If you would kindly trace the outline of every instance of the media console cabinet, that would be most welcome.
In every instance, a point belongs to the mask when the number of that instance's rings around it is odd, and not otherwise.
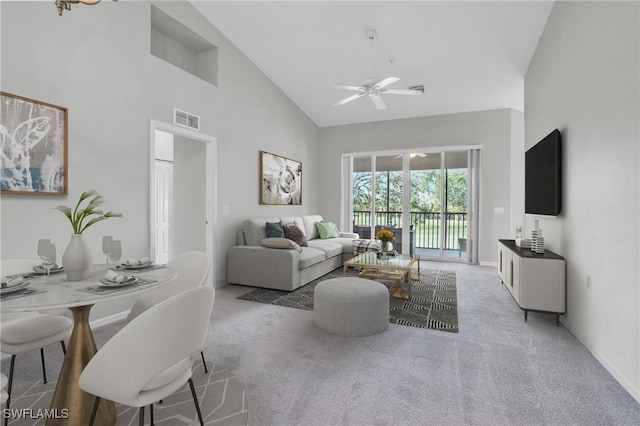
[[[527,323],[527,316],[529,311],[555,313],[556,325],[559,325],[559,316],[566,312],[566,268],[564,258],[546,249],[544,254],[538,254],[529,249],[518,247],[514,240],[499,239],[498,247],[499,274],[503,284],[508,290],[518,305],[524,312],[524,319]]]

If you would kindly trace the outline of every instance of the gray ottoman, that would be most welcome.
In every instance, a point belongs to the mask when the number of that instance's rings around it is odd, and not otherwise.
[[[314,323],[320,328],[330,333],[345,336],[365,336],[380,333],[386,330],[389,324],[389,292],[386,286],[376,281],[352,277],[345,277],[321,281],[314,289]]]

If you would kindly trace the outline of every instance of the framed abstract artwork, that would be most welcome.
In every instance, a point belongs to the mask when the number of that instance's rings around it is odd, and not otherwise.
[[[67,161],[68,157],[68,117],[67,108],[0,91],[1,112],[0,119],[0,146],[1,150],[0,193],[7,194],[60,195],[68,195],[68,185]]]
[[[260,205],[302,205],[302,163],[288,158],[264,151],[260,151],[260,170],[261,175],[260,192]]]

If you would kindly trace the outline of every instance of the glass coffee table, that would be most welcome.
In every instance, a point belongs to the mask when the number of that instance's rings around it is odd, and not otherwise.
[[[356,268],[362,268],[359,277],[363,278],[394,281],[396,285],[392,297],[407,300],[411,297],[412,281],[419,281],[420,273],[420,269],[419,256],[415,256],[401,255],[391,256],[387,259],[379,259],[376,252],[365,252],[343,263],[343,275],[346,275],[349,267]],[[412,275],[414,267],[417,267],[417,276]],[[403,283],[406,284],[406,292],[403,291]]]

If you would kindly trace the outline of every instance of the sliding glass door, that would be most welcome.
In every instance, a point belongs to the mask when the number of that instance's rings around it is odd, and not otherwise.
[[[393,231],[396,237],[394,248],[403,253],[419,254],[423,258],[468,261],[478,261],[473,249],[475,242],[474,232],[478,227],[469,221],[475,217],[471,212],[475,205],[469,195],[477,192],[477,180],[472,179],[478,168],[472,172],[471,161],[474,151],[478,157],[479,150],[465,148],[456,150],[374,154],[346,156],[344,163],[346,175],[350,177],[349,191],[344,191],[343,216],[351,219],[352,230],[365,239],[372,238],[378,230],[384,227]]]

